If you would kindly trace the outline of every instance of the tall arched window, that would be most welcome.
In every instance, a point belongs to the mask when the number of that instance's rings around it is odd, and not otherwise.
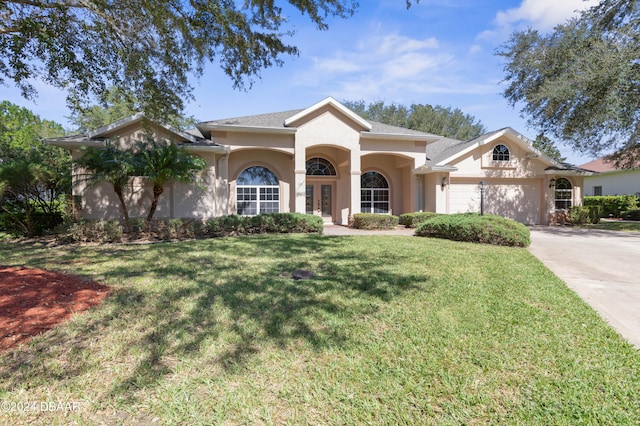
[[[273,172],[267,168],[262,166],[253,166],[244,170],[238,177],[236,184],[236,206],[238,215],[250,216],[265,213],[275,213],[279,212],[279,181]]]
[[[572,191],[572,184],[568,179],[564,178],[558,178],[555,183],[555,209],[569,209],[572,205],[572,200],[573,196]]]
[[[390,209],[390,201],[389,186],[387,180],[380,173],[371,171],[361,175],[361,212],[366,213],[389,213]]]
[[[315,157],[307,160],[306,165],[306,176],[336,176],[336,171],[334,167],[331,162],[323,158]]]
[[[494,147],[492,156],[493,155],[492,159],[495,161],[509,161],[510,157],[510,153],[508,148],[504,145],[503,144],[499,144]]]

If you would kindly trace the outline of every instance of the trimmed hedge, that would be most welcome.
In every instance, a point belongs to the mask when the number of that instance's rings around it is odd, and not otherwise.
[[[640,209],[633,209],[635,210],[630,210],[622,212],[621,216],[622,216],[623,219],[628,220],[640,221]]]
[[[638,208],[638,196],[634,195],[619,195],[615,196],[585,196],[584,199],[583,204],[588,207],[593,206],[600,206],[601,210],[601,217],[608,217],[610,216],[618,218],[622,217],[622,212],[632,210]]]
[[[399,216],[399,224],[404,226],[408,228],[415,228],[421,223],[437,215],[437,213],[433,212],[415,212],[413,213],[406,213]]]
[[[464,213],[460,214],[438,215],[420,224],[416,230],[415,235],[425,237],[432,237],[452,240],[506,246],[514,246],[527,247],[530,243],[530,231],[526,226],[516,221],[493,215],[480,215],[476,213]]]
[[[269,213],[250,217],[233,215],[213,218],[206,221],[206,231],[208,235],[217,237],[222,236],[250,234],[277,233],[322,233],[323,229],[323,219],[319,216],[297,213]]]
[[[572,225],[595,224],[600,222],[601,213],[602,209],[598,204],[593,206],[573,206],[569,208],[569,214],[570,222]]]
[[[130,241],[144,239],[158,241],[177,240],[201,238],[270,233],[323,233],[323,220],[318,216],[294,213],[273,213],[249,217],[233,215],[213,218],[205,222],[195,219],[157,219],[152,221],[147,232],[141,232],[145,227],[145,219],[135,219],[131,220],[133,232],[125,233],[124,227],[120,221],[97,221],[83,220],[63,225],[56,230],[58,239],[63,242],[91,242],[108,243]]]
[[[358,213],[353,215],[351,227],[356,229],[373,230],[384,230],[393,229],[399,224],[399,217],[387,214]]]

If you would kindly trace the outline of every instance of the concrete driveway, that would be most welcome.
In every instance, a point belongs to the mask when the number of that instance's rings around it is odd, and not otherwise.
[[[625,338],[640,349],[640,233],[632,233],[562,227],[540,227],[531,227],[531,241],[530,252],[539,259],[594,309]]]

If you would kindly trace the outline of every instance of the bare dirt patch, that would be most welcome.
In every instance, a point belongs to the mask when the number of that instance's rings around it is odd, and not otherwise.
[[[44,270],[18,267],[6,267],[0,266],[0,352],[25,342],[34,336],[51,329],[74,314],[88,309],[100,303],[110,292],[109,287],[81,278]]]

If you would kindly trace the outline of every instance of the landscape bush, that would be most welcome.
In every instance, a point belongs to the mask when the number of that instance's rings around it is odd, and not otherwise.
[[[68,243],[75,242],[87,242],[110,243],[141,240],[161,241],[176,240],[256,234],[273,233],[323,233],[323,221],[321,217],[312,215],[293,213],[273,213],[249,217],[233,215],[223,216],[210,219],[205,222],[197,219],[154,219],[146,228],[144,219],[131,219],[132,233],[126,233],[122,222],[117,220],[82,220],[74,222],[66,223],[56,228],[55,232],[59,241]]]
[[[632,209],[634,210],[623,211],[621,215],[623,219],[628,220],[640,221],[640,209]]]
[[[614,196],[585,196],[584,199],[583,204],[588,207],[593,206],[600,206],[601,210],[600,213],[602,217],[613,217],[618,218],[622,217],[622,212],[632,210],[638,208],[638,196],[634,195],[618,195]]]
[[[386,230],[393,229],[399,224],[399,219],[397,216],[386,214],[358,213],[353,215],[351,226],[356,229],[371,230]]]
[[[412,213],[406,213],[399,216],[399,224],[404,226],[408,228],[415,228],[421,223],[428,219],[437,215],[437,213],[433,212],[416,212]]]
[[[600,222],[602,207],[599,205],[594,205],[590,206],[573,206],[569,208],[569,219],[571,224],[573,225],[596,224]]]
[[[64,223],[54,230],[58,240],[64,243],[81,242],[114,243],[123,241],[124,228],[120,221],[116,220],[83,220],[85,219],[74,222]]]
[[[432,237],[452,240],[506,246],[518,246],[525,247],[530,244],[530,230],[524,225],[512,220],[492,215],[480,215],[476,213],[464,213],[462,214],[440,215],[431,218],[419,225],[415,231],[415,235],[425,237]]]
[[[11,211],[0,213],[0,229],[16,237],[27,236],[41,236],[52,230],[63,222],[63,215],[59,212],[39,212],[41,211],[32,212],[30,217],[27,221],[26,214],[22,211]],[[25,223],[28,229],[25,230]]]
[[[207,234],[214,237],[223,236],[251,234],[278,233],[322,233],[323,229],[323,219],[319,216],[297,213],[270,213],[249,217],[233,215],[217,217],[207,220],[205,226]]]

